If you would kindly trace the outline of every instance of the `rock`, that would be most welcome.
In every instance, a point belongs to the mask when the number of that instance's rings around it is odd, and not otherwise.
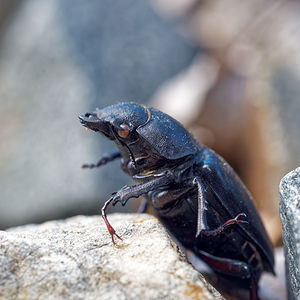
[[[91,217],[78,216],[66,220],[47,222],[41,225],[29,225],[0,232],[0,299],[129,299],[224,299],[213,287],[208,284],[201,274],[194,270],[168,236],[158,221],[150,215],[116,214],[109,216],[109,220],[124,240],[118,242],[118,247],[113,245],[105,226],[99,216]]]
[[[300,280],[299,282],[300,274],[300,204],[300,168],[298,168],[289,173],[281,180],[280,187],[280,213],[282,224],[283,236],[283,240],[286,262],[286,271],[287,283],[288,299],[300,299]]]

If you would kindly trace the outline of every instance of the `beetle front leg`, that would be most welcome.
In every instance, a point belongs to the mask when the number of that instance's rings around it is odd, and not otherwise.
[[[116,233],[114,229],[109,222],[107,218],[106,211],[106,210],[109,205],[114,199],[112,196],[109,200],[107,200],[102,208],[102,218],[103,218],[108,230],[111,235],[112,240],[113,244],[115,244],[114,237],[114,235],[118,237],[121,241],[123,239]]]
[[[102,208],[102,217],[104,220],[108,230],[111,235],[113,244],[115,244],[114,239],[114,235],[121,239],[121,237],[117,235],[114,229],[109,222],[107,218],[106,211],[107,207],[112,203],[114,206],[118,201],[124,206],[130,198],[136,198],[140,196],[156,189],[161,186],[171,184],[174,180],[174,176],[171,171],[167,170],[167,171],[157,174],[153,175],[154,178],[144,183],[132,186],[125,186],[117,192],[113,193],[111,198],[106,202]]]
[[[200,178],[199,177],[195,177],[193,181],[193,185],[197,185],[198,193],[198,209],[197,228],[196,237],[197,237],[201,234],[203,234],[207,236],[215,236],[219,234],[225,230],[225,228],[234,224],[243,223],[248,224],[248,221],[238,219],[242,216],[247,217],[245,213],[239,213],[235,218],[227,220],[226,222],[215,229],[209,229],[206,222],[206,205],[205,188]]]
[[[151,179],[144,183],[131,186],[125,186],[119,190],[119,191],[112,194],[114,199],[113,200],[113,205],[114,205],[118,202],[120,202],[124,206],[130,198],[137,198],[142,195],[154,190],[161,186],[170,184],[174,181],[174,177],[173,173],[169,170],[166,171],[161,173],[155,174],[153,174],[154,179]]]

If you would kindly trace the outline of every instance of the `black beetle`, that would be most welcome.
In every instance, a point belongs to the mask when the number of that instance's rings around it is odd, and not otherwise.
[[[186,253],[188,259],[196,268],[199,258],[205,262],[219,275],[231,279],[239,286],[245,285],[249,287],[251,300],[258,299],[257,291],[258,281],[263,271],[274,273],[274,259],[272,246],[257,211],[247,190],[232,168],[217,154],[203,145],[199,145],[196,141],[181,124],[169,116],[155,109],[132,103],[122,103],[107,107],[79,117],[82,124],[86,127],[102,134],[115,142],[120,151],[102,158],[96,165],[86,165],[82,167],[91,168],[100,166],[117,158],[122,158],[122,169],[133,178],[136,184],[132,186],[126,186],[115,192],[102,209],[103,218],[114,242],[114,236],[120,238],[108,221],[106,215],[106,208],[111,202],[114,206],[118,201],[124,206],[129,199],[144,195],[147,204],[151,205],[153,211],[171,235]]]

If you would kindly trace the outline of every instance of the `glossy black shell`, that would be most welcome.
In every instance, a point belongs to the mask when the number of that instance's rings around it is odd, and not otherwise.
[[[216,256],[244,260],[240,251],[244,242],[247,241],[254,245],[262,259],[263,269],[268,272],[274,273],[273,267],[274,263],[273,249],[267,234],[249,193],[239,178],[234,171],[221,157],[211,150],[205,147],[201,147],[197,153],[195,159],[191,172],[193,176],[199,176],[204,184],[207,204],[206,218],[209,228],[215,228],[242,212],[246,214],[249,224],[236,224],[234,228],[225,234],[215,238],[195,238],[196,233],[197,207],[197,193],[193,190],[181,195],[179,199],[175,199],[172,206],[169,202],[167,207],[159,209],[154,208],[156,214],[170,232],[184,247],[193,250],[196,254],[198,250],[203,250]],[[177,188],[176,186],[169,186],[169,190]],[[182,189],[184,189],[184,181],[181,182]]]
[[[190,155],[193,155],[197,152],[198,148],[197,142],[193,138],[180,123],[171,117],[153,108],[149,108],[150,115],[149,119],[147,123],[137,128],[137,131],[141,137],[145,140],[162,156],[167,159],[174,160]]]

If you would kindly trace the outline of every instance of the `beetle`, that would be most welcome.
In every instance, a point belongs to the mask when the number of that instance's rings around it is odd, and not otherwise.
[[[200,260],[204,261],[220,276],[231,280],[239,286],[246,286],[249,290],[251,300],[258,299],[258,282],[263,270],[274,274],[274,262],[273,249],[271,243],[249,193],[244,185],[237,175],[227,162],[212,150],[205,146],[198,143],[192,135],[177,121],[168,115],[156,109],[133,103],[120,103],[79,116],[80,122],[87,128],[100,133],[115,143],[119,151],[103,157],[97,164],[83,165],[84,168],[92,168],[101,166],[120,157],[122,170],[132,177],[135,183],[131,186],[125,186],[113,194],[105,203],[102,209],[102,216],[114,243],[114,237],[121,239],[107,219],[106,210],[110,204],[114,205],[119,202],[124,206],[130,198],[136,198],[143,195],[147,205],[151,206],[154,213],[177,243],[184,251],[188,259],[196,268]]]

